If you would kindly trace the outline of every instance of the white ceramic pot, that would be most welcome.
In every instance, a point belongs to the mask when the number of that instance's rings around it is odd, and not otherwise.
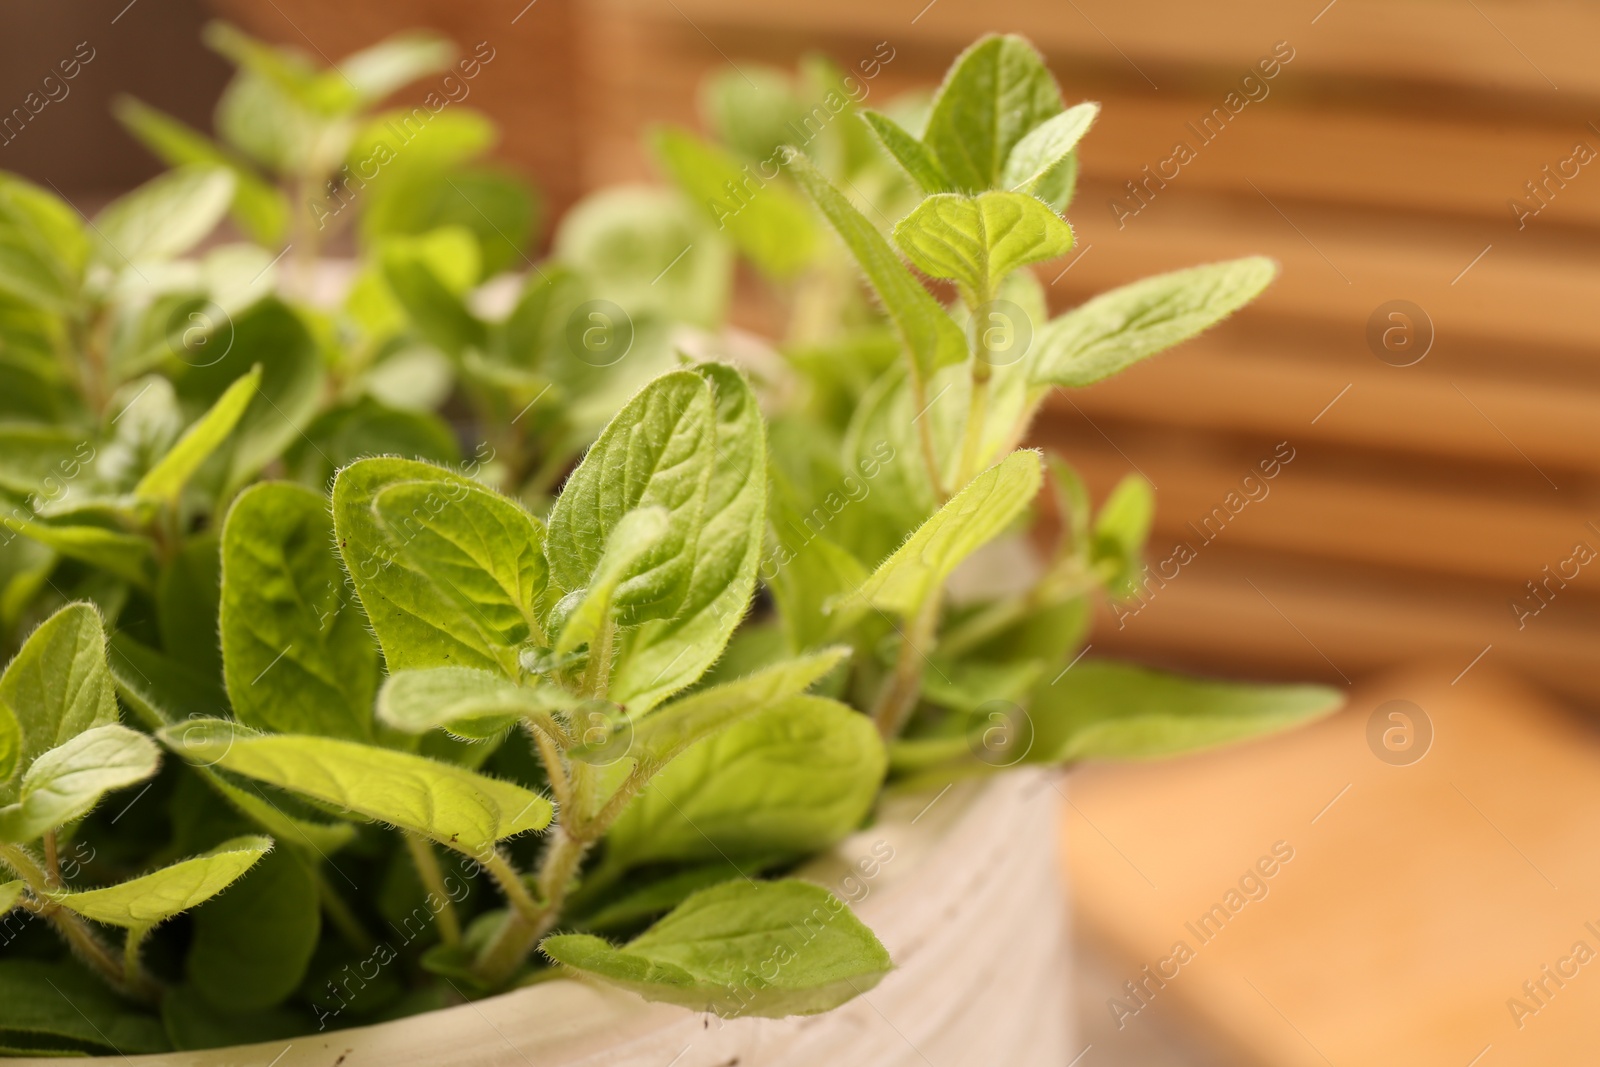
[[[457,1067],[779,1067],[1061,1067],[1071,1059],[1067,909],[1061,879],[1058,795],[1051,771],[1028,767],[982,782],[955,783],[942,792],[888,798],[877,822],[802,872],[846,900],[883,941],[897,967],[877,987],[825,1016],[722,1020],[570,979],[548,982],[493,998],[379,1025],[317,1034],[269,1044],[120,1060],[125,1064],[177,1067]]]

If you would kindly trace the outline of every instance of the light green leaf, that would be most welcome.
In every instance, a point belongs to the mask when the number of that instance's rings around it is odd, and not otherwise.
[[[924,138],[957,188],[972,194],[1000,186],[1004,167],[1015,146],[1031,131],[1063,110],[1059,89],[1039,54],[1024,37],[989,35],[968,48],[954,63],[934,99]]]
[[[1035,337],[1030,376],[1035,383],[1082,387],[1116,374],[1134,363],[1192,337],[1218,323],[1260,294],[1277,274],[1277,263],[1265,257],[1251,257],[1201,266],[1145,279],[1100,295],[1051,321]]]
[[[1088,131],[1098,116],[1100,104],[1087,101],[1068,109],[1035,127],[1014,146],[1006,160],[1000,183],[1002,188],[1038,196],[1053,172],[1066,165],[1077,144]]]
[[[49,548],[63,556],[82,561],[142,587],[148,587],[153,584],[152,546],[149,540],[140,536],[95,526],[79,525],[50,525],[9,514],[0,514],[0,525]]]
[[[663,374],[643,389],[615,416],[568,479],[550,516],[546,543],[552,580],[563,591],[582,589],[591,582],[613,530],[625,514],[638,508],[658,506],[669,512],[668,528],[647,553],[634,562],[614,596],[624,625],[633,625],[651,618],[672,617],[689,593],[695,565],[695,550],[715,458],[715,407],[712,388],[702,375],[686,370]]]
[[[26,888],[26,884],[19,880],[14,880],[0,884],[0,917],[3,917],[18,905]]]
[[[175,118],[132,97],[122,96],[114,101],[112,111],[124,128],[167,165],[174,167],[201,164],[227,167],[234,177],[232,212],[235,219],[254,241],[271,246],[281,239],[288,220],[288,206],[282,194],[240,159],[202,134]]]
[[[549,958],[584,974],[635,992],[645,998],[730,1017],[741,1015],[776,1017],[822,1013],[872,989],[893,966],[886,950],[850,909],[820,886],[796,880],[755,883],[740,880],[697,892],[640,936],[620,948],[592,935],[570,934],[546,938],[540,947]]]
[[[331,549],[334,531],[322,495],[288,483],[262,483],[240,495],[227,515],[222,536],[222,595],[220,621],[225,680],[235,715],[246,725],[269,730],[354,738],[371,738],[370,710],[377,681],[377,653],[358,613],[351,609],[343,578]]]
[[[39,757],[90,729],[115,723],[118,717],[114,688],[106,662],[105,635],[99,612],[91,604],[80,602],[63,607],[35,629],[0,677],[0,705],[9,708],[20,729],[20,759],[14,762],[13,770],[26,772]],[[18,800],[20,784],[13,778],[0,782],[0,802],[9,803]]]
[[[146,927],[163,922],[215,896],[237,880],[273,847],[272,839],[260,836],[243,836],[231,839],[202,854],[136,878],[101,889],[51,892],[48,899],[78,914],[105,924],[133,928]]]
[[[682,129],[664,128],[656,132],[653,145],[657,158],[690,200],[703,207],[736,245],[764,273],[779,280],[794,277],[813,260],[817,243],[816,227],[802,200],[783,184],[756,175],[746,162]]]
[[[356,134],[347,157],[352,169],[381,167],[385,170],[416,167],[443,168],[459,166],[487,152],[499,138],[495,122],[481,112],[452,105],[450,109],[434,115],[420,128],[413,110],[406,108],[396,108],[374,114]],[[388,178],[381,172],[376,184],[384,184]],[[369,238],[381,235],[363,230],[363,235]]]
[[[384,821],[470,855],[482,855],[498,840],[547,826],[554,812],[549,800],[516,785],[415,755],[353,742],[306,736],[257,734],[225,720],[196,720],[163,729],[157,737],[188,761],[253,778],[372,820]]]
[[[990,301],[1003,278],[1018,268],[1060,256],[1072,247],[1073,233],[1069,225],[1037,198],[1021,193],[990,191],[971,197],[958,194],[940,194],[928,197],[894,228],[896,243],[918,269],[933,277],[955,281],[969,307]]]
[[[22,757],[22,737],[20,727],[15,714],[4,701],[0,701],[0,783],[9,782],[16,772]]]
[[[316,877],[308,861],[290,849],[280,849],[266,855],[226,893],[205,902],[194,912],[194,930],[186,961],[186,977],[208,1002],[224,1011],[243,1012],[265,1009],[285,1000],[303,981],[321,932],[321,910]]]
[[[782,857],[762,857],[734,863],[722,860],[691,867],[669,874],[652,878],[639,886],[607,900],[591,912],[585,912],[575,925],[587,931],[604,931],[610,929],[637,929],[642,922],[669,912],[695,892],[738,878],[752,877],[781,861]]]
[[[1117,484],[1094,519],[1090,559],[1104,575],[1107,588],[1115,596],[1133,596],[1142,571],[1142,553],[1150,531],[1155,505],[1152,488],[1142,475],[1130,474]]]
[[[883,745],[870,718],[836,701],[814,696],[795,696],[769,706],[690,746],[653,777],[649,786],[627,806],[607,834],[606,867],[627,867],[655,861],[701,861],[774,855],[806,856],[836,843],[858,827],[869,812],[882,784],[887,762]]]
[[[193,423],[167,453],[145,473],[133,490],[134,496],[171,505],[175,504],[185,485],[204,461],[219,448],[237,424],[254,397],[261,379],[261,368],[257,366],[233,383],[207,412]]]
[[[1189,678],[1109,661],[1087,660],[1063,674],[1055,684],[1037,687],[1030,712],[1036,735],[1029,762],[1073,762],[1086,759],[1146,759],[1197,750],[1282,730],[1331,713],[1343,705],[1344,696],[1332,688],[1314,685],[1264,685]]]
[[[448,39],[425,30],[394,35],[376,44],[345,57],[338,65],[338,70],[356,91],[363,103],[376,102],[424,75],[447,69],[456,51]]]
[[[862,117],[882,145],[925,194],[954,192],[954,187],[930,149],[888,116],[869,109],[861,111]]]
[[[538,226],[539,201],[525,179],[513,171],[491,165],[445,167],[420,164],[396,169],[371,188],[361,221],[361,233],[367,241],[403,235],[423,235],[440,228],[460,228],[470,233],[481,251],[481,278],[531,265],[526,252]]]
[[[17,802],[0,808],[0,839],[16,842],[32,841],[89,813],[107,793],[142,781],[157,773],[160,757],[159,747],[142,733],[114,723],[89,729],[38,756],[23,775]]]
[[[202,36],[208,46],[243,69],[268,83],[290,101],[318,116],[335,117],[355,110],[363,101],[362,92],[338,70],[319,71],[301,54],[286,49],[276,48],[249,36],[228,23],[214,21],[205,26]]]
[[[672,761],[687,747],[704,738],[710,737],[733,723],[801,693],[836,667],[849,653],[845,647],[832,647],[815,653],[787,660],[739,679],[695,692],[643,717],[635,729],[632,753],[647,775]]]
[[[120,1053],[124,1056],[166,1052],[171,1048],[158,1020],[128,1003],[74,959],[49,962],[12,956],[0,961],[0,1003],[5,1005],[0,1020],[0,1049],[7,1055],[61,1056]]]
[[[339,471],[332,494],[335,534],[343,560],[391,671],[455,665],[512,673],[514,664],[506,651],[489,645],[474,616],[417,567],[411,555],[392,542],[373,505],[380,491],[400,483],[430,482],[437,486],[437,498],[426,506],[431,515],[482,489],[468,478],[440,466],[414,461],[384,457],[361,460]]]
[[[591,647],[612,614],[612,602],[617,589],[639,559],[651,550],[668,531],[669,515],[662,507],[644,507],[627,512],[614,526],[588,586],[570,593],[556,607],[554,616],[561,619],[561,627],[554,651],[558,657],[567,656],[586,645]]]
[[[698,103],[705,123],[716,139],[750,160],[763,161],[776,154],[781,144],[793,137],[787,123],[804,120],[806,110],[796,95],[793,80],[786,71],[759,63],[741,62],[738,68],[709,73],[700,81]]]
[[[875,570],[865,584],[835,607],[853,611],[872,607],[909,616],[915,613],[930,595],[935,595],[945,580],[963,559],[1006,529],[1034,497],[1042,482],[1041,456],[1036,451],[1019,451],[982,473],[940,508],[894,553]]]
[[[553,254],[579,274],[592,290],[588,295],[612,300],[634,318],[656,315],[713,329],[721,327],[733,278],[734,257],[729,243],[714,233],[698,207],[676,189],[653,186],[613,186],[588,195],[563,216],[553,242]],[[548,301],[557,286],[529,281],[527,295]]]
[[[425,479],[382,487],[373,498],[372,510],[385,534],[406,563],[434,584],[436,604],[430,606],[426,619],[447,619],[457,639],[467,639],[502,665],[510,662],[508,650],[544,636],[536,618],[549,575],[542,550],[544,527],[517,503],[486,489]],[[415,665],[408,655],[389,655],[389,668]]]
[[[721,364],[702,364],[694,369],[712,386],[715,402],[712,469],[701,514],[687,596],[672,619],[652,620],[625,635],[623,650],[611,680],[611,696],[638,715],[699,678],[720,655],[745,614],[754,590],[761,547],[767,488],[765,434],[758,401],[740,372]]]
[[[578,700],[555,686],[540,684],[528,686],[516,684],[498,673],[457,667],[443,667],[421,670],[403,670],[388,676],[379,692],[375,711],[381,722],[406,733],[420,734],[439,727],[458,737],[475,740],[493,736],[529,715],[548,720],[548,713],[573,706]]]
[[[227,211],[234,195],[235,179],[228,169],[207,164],[179,168],[160,175],[108,205],[96,217],[94,227],[100,240],[95,252],[97,259],[117,269],[132,264],[170,259],[186,252],[210,234]]]
[[[51,478],[64,482],[66,472],[81,469],[83,463],[75,458],[86,452],[93,456],[93,447],[83,434],[64,427],[42,423],[11,422],[0,424],[0,489],[24,497],[48,486]]]
[[[381,258],[384,279],[422,337],[448,355],[460,359],[470,350],[482,351],[487,346],[487,327],[470,312],[462,298],[445,284],[423,256],[407,245],[392,245],[382,251]]]
[[[968,347],[960,329],[896,255],[885,238],[802,154],[794,153],[788,161],[791,174],[827,217],[863,270],[911,355],[916,373],[925,380],[940,366],[965,361]]]
[[[0,291],[55,312],[65,310],[76,297],[89,251],[89,241],[76,210],[56,196],[13,175],[0,175]]]

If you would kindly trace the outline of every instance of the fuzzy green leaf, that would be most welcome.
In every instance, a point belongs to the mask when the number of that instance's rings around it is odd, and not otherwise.
[[[224,720],[198,720],[166,728],[158,735],[164,744],[191,762],[253,778],[373,820],[386,822],[472,855],[481,855],[500,839],[547,826],[554,811],[546,799],[519,786],[419,756],[353,742],[311,736],[257,734]]]
[[[480,635],[483,648],[512,648],[541,635],[536,614],[549,577],[542,551],[544,526],[515,502],[483,488],[463,486],[442,490],[439,481],[402,482],[379,490],[372,507],[390,541],[411,565],[425,575]]]
[[[1042,196],[1041,188],[1047,185],[1052,174],[1066,165],[1077,144],[1093,124],[1099,113],[1099,103],[1087,102],[1072,107],[1035,127],[1014,146],[1006,160],[1000,183],[1002,188],[1022,193]]]
[[[638,508],[660,506],[669,513],[668,527],[647,552],[632,564],[614,596],[624,625],[673,615],[689,593],[695,562],[694,552],[715,459],[715,409],[712,390],[703,375],[687,370],[661,375],[638,393],[612,420],[567,481],[550,517],[546,541],[551,577],[562,590],[570,592],[590,585],[613,530],[625,514]]]
[[[732,881],[695,893],[639,937],[620,948],[592,935],[570,934],[547,938],[540,947],[549,958],[584,974],[635,992],[645,998],[730,1017],[741,1015],[776,1017],[822,1013],[872,989],[893,966],[887,952],[868,928],[843,903],[819,886],[796,880],[773,882]]]
[[[761,547],[767,495],[765,432],[757,399],[743,377],[733,368],[717,364],[703,364],[694,369],[710,383],[714,392],[713,461],[695,546],[688,592],[674,619],[648,621],[627,635],[611,683],[612,697],[639,714],[696,680],[717,660],[744,616],[754,590]]]
[[[796,152],[787,160],[792,175],[829,220],[866,275],[912,357],[913,367],[924,380],[941,366],[962,362],[967,357],[967,345],[960,329],[897,256],[882,233],[849,202],[805,156]]]
[[[176,502],[184,487],[203,462],[219,448],[237,424],[254,398],[261,379],[261,368],[257,366],[232,384],[206,413],[189,426],[169,451],[145,473],[133,490],[135,496],[172,505]]]
[[[26,843],[88,814],[107,793],[142,781],[157,773],[161,749],[144,734],[114,723],[88,729],[36,758],[22,777],[17,801],[0,809],[0,839]]]
[[[391,671],[446,666],[461,666],[510,672],[514,666],[504,650],[490,644],[475,615],[419,568],[412,555],[392,541],[373,504],[384,489],[403,483],[428,482],[436,486],[437,497],[426,505],[428,514],[440,513],[482,489],[467,477],[433,464],[384,457],[361,460],[338,472],[332,495],[335,533],[342,559]],[[496,507],[485,530],[492,530],[511,515]],[[514,540],[501,551],[521,551]]]
[[[174,167],[201,164],[226,167],[234,177],[232,212],[236,221],[259,244],[272,245],[281,239],[288,220],[288,206],[282,194],[233,154],[174,117],[126,95],[114,101],[112,111],[124,128],[167,165]]]
[[[1036,451],[1018,451],[978,476],[928,519],[897,551],[876,568],[865,584],[836,605],[836,609],[856,611],[871,607],[911,616],[939,587],[961,561],[1007,528],[1034,497],[1042,482],[1042,460]]]
[[[955,61],[936,95],[923,138],[959,190],[975,193],[999,187],[1005,165],[1015,146],[1031,131],[1063,110],[1059,89],[1039,54],[1026,39],[1013,35],[990,35],[971,46]]]
[[[1201,266],[1148,278],[1100,295],[1053,320],[1036,334],[1030,376],[1035,383],[1079,387],[1098,382],[1145,358],[1188,339],[1218,323],[1260,294],[1277,274],[1277,263],[1264,257],[1251,257]]]
[[[232,173],[225,168],[207,165],[182,167],[162,174],[108,205],[96,216],[94,228],[100,240],[95,253],[99,260],[117,269],[127,264],[171,259],[190,250],[211,232],[226,213],[233,197],[235,185]]]
[[[48,899],[78,914],[105,924],[133,928],[146,927],[163,922],[217,895],[239,878],[272,847],[272,839],[260,836],[243,836],[231,839],[206,852],[139,877],[101,889],[51,892]]]
[[[844,705],[822,697],[797,696],[772,704],[688,748],[664,767],[624,810],[607,835],[606,866],[626,867],[654,861],[701,861],[774,855],[806,855],[830,846],[857,828],[870,810],[883,780],[887,757],[872,720]]]
[[[991,299],[1004,277],[1022,266],[1059,257],[1072,247],[1073,233],[1069,225],[1035,197],[1021,193],[990,191],[971,197],[958,194],[941,194],[928,197],[894,228],[896,243],[916,267],[932,277],[955,281],[969,305],[975,306]]]
[[[425,75],[448,69],[455,52],[449,40],[436,34],[424,31],[396,34],[344,58],[338,65],[338,71],[365,103],[377,102],[399,89]]]
[[[1030,712],[1036,735],[1029,762],[1073,762],[1086,759],[1148,759],[1202,749],[1286,729],[1336,711],[1345,701],[1335,689],[1314,685],[1265,685],[1190,678],[1114,662],[1089,660],[1076,665],[1054,684],[1037,687]]]
[[[114,688],[106,659],[105,634],[98,610],[88,603],[73,603],[61,609],[39,626],[30,636],[0,677],[0,705],[10,710],[20,730],[20,758],[13,760],[12,777],[0,782],[0,802],[11,803],[18,799],[20,786],[15,777],[17,770],[25,773],[39,757],[91,729],[115,723],[118,718]]]
[[[846,648],[836,647],[778,663],[739,679],[695,692],[644,717],[635,729],[633,754],[647,770],[666,765],[687,747],[748,716],[801,693],[837,666],[849,654]]]
[[[18,905],[26,888],[26,884],[19,880],[14,880],[0,884],[0,917],[3,917]]]
[[[497,673],[466,668],[445,667],[422,670],[403,670],[387,677],[377,697],[376,713],[381,722],[406,733],[419,734],[441,727],[457,737],[474,740],[493,736],[528,715],[539,716],[574,705],[578,700],[557,687],[546,685],[522,686]]]
[[[745,255],[764,273],[779,280],[793,277],[813,260],[817,239],[816,228],[804,203],[786,186],[751,174],[751,168],[727,151],[680,129],[666,128],[655,133],[654,150],[671,177],[692,201],[703,206]]]
[[[955,188],[930,149],[892,119],[878,112],[868,109],[861,112],[862,117],[882,145],[913,180],[925,195],[952,192]]]
[[[289,483],[263,483],[243,492],[230,510],[223,529],[221,631],[225,681],[234,712],[242,723],[262,729],[350,738],[371,737],[370,709],[377,682],[377,653],[357,611],[351,609],[343,577],[330,550],[334,533],[323,496]]]

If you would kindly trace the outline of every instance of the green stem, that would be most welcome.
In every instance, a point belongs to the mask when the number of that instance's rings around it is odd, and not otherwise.
[[[403,835],[414,866],[425,889],[440,901],[440,906],[434,918],[442,943],[451,946],[459,944],[461,937],[461,926],[451,898],[446,890],[443,874],[437,857],[430,842],[415,834],[407,832]]]
[[[608,606],[596,640],[590,644],[589,655],[580,684],[581,695],[588,697],[605,697],[608,686],[616,627]]]
[[[913,371],[909,380],[914,405],[919,413],[915,417],[921,454],[929,479],[936,496],[941,503],[949,498],[950,494],[946,489],[932,434],[931,419],[926,418],[929,405],[924,384],[919,374]]]
[[[153,927],[145,925],[128,929],[124,945],[122,966],[126,984],[130,992],[142,999],[150,1000],[156,997],[159,987],[143,968],[140,958],[142,945]]]
[[[497,989],[508,982],[539,940],[555,923],[564,901],[566,889],[587,847],[574,839],[559,825],[544,857],[538,880],[543,901],[535,901],[507,859],[497,849],[482,861],[485,868],[501,887],[511,907],[506,919],[475,961],[474,970],[486,985]],[[553,895],[546,887],[558,886]]]
[[[874,704],[872,717],[882,736],[887,740],[898,736],[919,698],[922,672],[921,661],[925,655],[924,646],[933,646],[940,609],[940,591],[935,589],[930,591],[911,619],[910,632],[905,634],[891,675]]]
[[[46,884],[52,887],[61,887],[63,883],[60,872],[57,832],[53,829],[45,832],[43,836],[44,866],[44,873]]]

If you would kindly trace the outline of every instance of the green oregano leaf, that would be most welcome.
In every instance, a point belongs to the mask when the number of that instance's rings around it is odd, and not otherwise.
[[[13,956],[0,960],[0,1003],[5,1005],[0,1021],[0,1048],[4,1054],[50,1056],[104,1054],[132,1055],[167,1052],[171,1047],[159,1021],[126,1001],[75,960],[44,961]]]
[[[176,502],[184,487],[203,462],[219,448],[237,424],[254,397],[261,378],[261,368],[257,366],[233,383],[207,412],[187,429],[170,450],[145,473],[133,490],[135,497],[170,504]]]
[[[874,987],[893,966],[886,950],[845,904],[820,886],[796,880],[757,883],[740,879],[697,892],[643,934],[619,948],[593,935],[569,934],[545,938],[540,947],[549,958],[580,973],[635,992],[642,997],[728,1017],[743,1015],[777,1017],[823,1013]]]
[[[1320,685],[1267,685],[1191,678],[1110,661],[1086,660],[1060,676],[1055,683],[1037,687],[1029,710],[1036,737],[1028,758],[1030,762],[1073,762],[1086,759],[1144,759],[1183,753],[1274,732],[1329,714],[1343,705],[1345,697],[1336,690]]]
[[[547,569],[542,550],[544,526],[515,502],[486,489],[467,485],[445,487],[433,479],[391,485],[378,491],[371,506],[390,542],[410,565],[422,573],[480,636],[482,647],[493,650],[515,647],[542,636],[536,614],[547,583]]]
[[[972,194],[1000,186],[1004,167],[1015,146],[1033,129],[1063,110],[1059,89],[1039,54],[1026,39],[1013,35],[990,35],[971,46],[955,61],[934,99],[923,140],[930,147],[957,188]]]
[[[739,248],[765,274],[779,280],[793,277],[811,262],[817,241],[815,224],[803,201],[778,180],[754,173],[760,169],[744,163],[722,148],[709,144],[685,130],[666,128],[655,132],[653,150],[671,177],[690,199],[704,208]]]
[[[260,836],[243,836],[231,839],[206,852],[139,877],[100,889],[75,891],[62,890],[48,894],[50,900],[78,914],[105,924],[138,929],[161,923],[215,896],[243,875],[272,847],[272,839]]]
[[[483,855],[497,840],[547,826],[554,811],[548,800],[520,786],[419,756],[359,743],[311,736],[258,734],[224,720],[196,720],[162,729],[158,739],[188,761],[262,781],[369,819],[383,821],[472,855]]]
[[[332,498],[335,535],[342,559],[391,671],[453,665],[512,672],[515,658],[487,640],[474,614],[420,569],[412,555],[404,551],[405,524],[397,546],[373,505],[380,491],[400,483],[429,482],[436,486],[436,498],[426,500],[427,515],[434,515],[481,488],[464,476],[439,466],[410,460],[385,457],[360,460],[341,470],[335,479]],[[515,543],[503,547],[508,551],[519,549]]]
[[[649,621],[625,635],[622,653],[611,680],[611,696],[638,715],[699,678],[719,657],[744,616],[754,590],[761,549],[767,492],[767,454],[763,421],[755,394],[737,370],[718,364],[704,364],[694,369],[712,386],[715,407],[712,431],[713,461],[695,545],[687,595],[673,618]]]
[[[0,839],[16,842],[30,842],[89,813],[106,793],[138,783],[154,775],[160,762],[160,747],[142,733],[115,723],[94,727],[39,755],[22,776],[17,802],[0,808]]]
[[[321,935],[321,912],[317,880],[310,861],[290,849],[278,849],[263,856],[229,891],[205,902],[194,912],[194,931],[186,959],[187,979],[211,1005],[229,1012],[259,1011],[284,1001],[301,985]]]
[[[686,370],[663,374],[640,391],[611,421],[568,479],[550,516],[546,542],[551,578],[564,591],[571,592],[589,586],[613,531],[624,515],[637,508],[659,506],[668,512],[667,530],[629,568],[614,597],[623,626],[673,615],[689,593],[695,562],[694,552],[715,456],[715,407],[711,388],[702,375]]]
[[[839,602],[835,610],[859,611],[869,607],[911,616],[965,558],[1006,529],[1034,497],[1042,482],[1042,464],[1039,452],[1019,451],[979,475],[929,518],[895,553],[879,565],[863,586]]]
[[[664,508],[653,506],[634,509],[624,514],[613,528],[590,582],[585,588],[571,593],[557,605],[556,613],[562,621],[554,650],[556,657],[568,656],[584,645],[592,649],[601,629],[610,622],[615,594],[619,585],[628,577],[635,563],[652,549],[657,541],[667,534],[670,517]]]
[[[955,188],[934,154],[927,146],[889,117],[873,110],[868,109],[861,112],[862,117],[883,146],[925,194],[953,192]]]
[[[20,743],[19,758],[13,758],[10,778],[0,781],[0,803],[15,803],[20,793],[17,771],[25,773],[38,758],[86,731],[117,722],[118,716],[114,687],[106,659],[106,637],[99,612],[92,604],[79,602],[60,609],[33,632],[0,677],[0,706],[7,708],[17,724]]]
[[[1023,193],[989,191],[975,197],[956,194],[940,194],[928,197],[894,228],[896,243],[916,267],[932,277],[955,281],[969,307],[991,300],[1003,278],[1020,267],[1058,257],[1071,248],[1074,236],[1069,225],[1037,198]]]
[[[1260,294],[1278,273],[1275,261],[1258,256],[1200,266],[1145,279],[1100,295],[1049,323],[1037,332],[1030,361],[1032,382],[1080,388],[1116,374],[1134,363],[1188,339],[1218,323]]]
[[[870,810],[882,784],[886,763],[883,745],[870,718],[844,705],[822,697],[796,696],[771,705],[694,744],[671,761],[626,808],[607,834],[606,867],[626,867],[654,861],[704,861],[777,855],[802,856],[827,848],[857,828]]]
[[[1093,124],[1101,106],[1097,103],[1089,102],[1074,106],[1035,127],[1013,147],[1006,160],[1000,184],[1005,189],[1044,197],[1041,188],[1047,186],[1053,173],[1066,166],[1077,144]]]
[[[546,684],[520,685],[497,673],[466,668],[447,667],[422,670],[404,670],[388,676],[377,697],[376,712],[380,722],[406,733],[421,734],[437,727],[463,739],[476,740],[493,737],[527,716],[548,717],[548,713],[570,707],[579,701],[558,687]]]
[[[1152,488],[1142,475],[1134,473],[1121,480],[1106,500],[1093,522],[1090,561],[1105,574],[1106,587],[1115,596],[1130,596],[1135,592],[1143,568],[1142,555],[1154,515],[1155,502]]]
[[[351,738],[371,738],[371,705],[377,682],[377,653],[357,611],[350,604],[346,584],[331,550],[333,528],[324,496],[288,483],[264,483],[242,493],[228,513],[222,536],[222,593],[220,623],[226,685],[235,716],[244,724],[263,729]]]
[[[206,165],[181,167],[157,177],[111,203],[96,216],[94,230],[98,238],[95,258],[117,270],[131,263],[165,260],[183,254],[209,235],[227,211],[234,194],[234,176],[225,168]]]

